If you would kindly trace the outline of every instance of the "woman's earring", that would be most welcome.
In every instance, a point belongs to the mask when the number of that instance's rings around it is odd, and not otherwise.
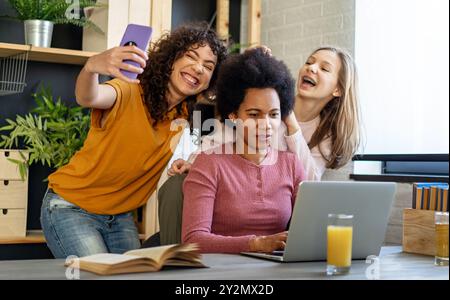
[[[215,92],[211,90],[208,90],[203,93],[206,100],[211,104],[215,104],[216,102],[216,96]]]
[[[336,98],[342,97],[341,96],[341,95],[340,91],[335,91],[332,95]]]

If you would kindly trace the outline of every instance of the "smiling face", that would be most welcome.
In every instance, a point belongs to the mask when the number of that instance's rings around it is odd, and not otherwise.
[[[258,152],[266,150],[271,144],[271,140],[273,133],[277,131],[281,123],[280,100],[278,94],[275,89],[269,88],[262,89],[252,88],[247,90],[244,100],[241,104],[237,112],[230,115],[230,119],[238,119],[237,142],[238,143],[243,141],[247,147]]]
[[[182,98],[184,98],[198,94],[207,89],[215,69],[217,62],[217,56],[212,51],[209,45],[202,46],[194,45],[188,49],[188,51],[175,61],[172,68],[172,73],[169,82],[169,86],[174,93]]]
[[[319,50],[310,56],[303,67],[299,70],[299,77],[297,87],[297,91],[299,96],[306,99],[311,99],[328,102],[334,98],[341,96],[341,93],[338,86],[339,74],[341,67],[341,61],[338,55],[334,52],[327,50]]]

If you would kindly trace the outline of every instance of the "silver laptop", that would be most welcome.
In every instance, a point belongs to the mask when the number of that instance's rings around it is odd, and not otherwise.
[[[327,232],[328,214],[353,214],[353,238],[352,259],[365,259],[370,255],[378,255],[384,240],[391,208],[396,190],[396,183],[362,182],[301,182],[289,229],[288,237],[284,251],[277,251],[271,254],[246,252],[241,254],[283,262],[308,261],[319,261],[326,260],[327,244]]]

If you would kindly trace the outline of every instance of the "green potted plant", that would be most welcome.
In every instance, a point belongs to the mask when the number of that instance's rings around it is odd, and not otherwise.
[[[96,25],[79,12],[85,9],[91,7],[99,6],[95,0],[8,0],[11,7],[17,12],[17,16],[13,17],[9,16],[2,16],[11,19],[20,20],[24,22],[25,36],[25,43],[40,47],[50,47],[54,24],[70,24],[82,27],[91,26],[97,30],[101,30]]]
[[[0,128],[0,132],[7,132],[9,133],[0,135],[0,148],[18,148],[20,144],[29,154],[29,158],[22,157],[23,161],[13,160],[9,160],[19,165],[18,166],[23,179],[25,178],[27,167],[32,164],[39,163],[54,169],[58,168],[68,163],[70,159],[82,146],[89,130],[90,120],[90,116],[88,111],[80,107],[69,107],[62,102],[60,97],[56,101],[53,97],[50,88],[46,88],[41,86],[33,97],[38,106],[25,116],[17,115],[15,120],[7,119],[7,125]]]

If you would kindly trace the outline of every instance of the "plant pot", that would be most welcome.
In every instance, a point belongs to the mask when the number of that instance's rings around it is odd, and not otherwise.
[[[53,22],[44,20],[28,20],[24,22],[25,36],[25,43],[30,44],[37,47],[50,47],[52,38],[53,30]]]

